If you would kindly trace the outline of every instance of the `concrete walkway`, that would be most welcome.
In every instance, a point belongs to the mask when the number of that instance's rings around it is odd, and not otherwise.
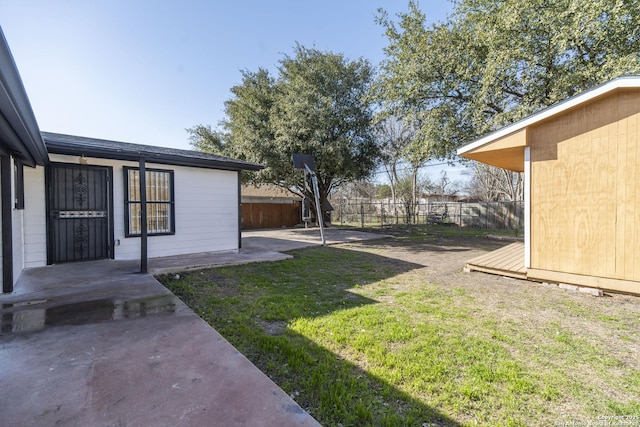
[[[150,275],[138,273],[137,262],[105,260],[101,261],[59,265],[24,270],[14,293],[0,296],[0,425],[8,426],[58,425],[79,426],[318,426],[317,422],[221,336]],[[149,260],[150,269],[160,272],[251,262],[278,260],[289,256],[278,252],[320,243],[318,230],[277,230],[266,232],[246,232],[240,253],[211,253]],[[347,230],[332,229],[327,236],[331,243],[378,238],[382,236]]]

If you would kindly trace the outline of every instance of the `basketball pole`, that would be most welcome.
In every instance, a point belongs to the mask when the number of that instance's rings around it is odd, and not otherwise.
[[[306,163],[304,164],[306,172],[310,175],[313,186],[313,189],[315,198],[317,214],[318,223],[320,228],[322,242],[322,246],[326,246],[322,213],[322,207],[320,206],[319,193],[317,178],[315,174],[309,167]]]

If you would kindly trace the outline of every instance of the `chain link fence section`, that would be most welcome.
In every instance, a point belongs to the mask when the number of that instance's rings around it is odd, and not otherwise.
[[[468,202],[432,201],[413,205],[405,203],[375,202],[341,203],[333,202],[332,223],[343,225],[354,225],[362,227],[385,226],[408,224],[439,224],[488,229],[523,229],[524,223],[524,201],[492,202]]]

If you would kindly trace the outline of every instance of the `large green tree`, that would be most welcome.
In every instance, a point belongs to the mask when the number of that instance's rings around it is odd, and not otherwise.
[[[384,111],[411,116],[420,123],[419,140],[434,156],[445,157],[453,155],[454,149],[478,136],[494,130],[577,93],[618,76],[640,72],[640,2],[633,0],[458,0],[453,13],[446,22],[429,25],[417,2],[412,0],[407,11],[394,20],[381,10],[377,20],[384,28],[389,41],[375,89]]]
[[[201,124],[187,129],[189,143],[194,150],[220,155],[225,155],[226,151],[223,140],[224,136],[219,130],[212,129],[210,125],[203,125]]]
[[[373,113],[368,97],[373,79],[373,70],[369,62],[363,59],[352,61],[339,54],[311,49],[298,45],[293,56],[285,56],[280,62],[276,79],[263,69],[254,72],[244,71],[241,84],[232,88],[233,98],[227,101],[225,126],[230,154],[242,159],[263,164],[266,168],[249,176],[252,182],[274,184],[313,199],[309,184],[305,185],[303,173],[293,170],[292,154],[311,154],[315,159],[321,203],[325,201],[333,188],[345,182],[367,177],[373,170],[379,155],[371,125]]]

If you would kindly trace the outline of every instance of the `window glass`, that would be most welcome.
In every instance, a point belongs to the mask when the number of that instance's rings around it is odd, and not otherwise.
[[[17,160],[14,160],[14,191],[15,205],[15,209],[24,209],[24,203],[25,199],[24,192],[24,167],[21,161]]]
[[[173,234],[175,230],[173,192],[173,171],[146,169],[147,229],[148,235]],[[140,173],[138,168],[126,168],[125,173],[127,194],[126,196],[127,236],[141,235]]]

